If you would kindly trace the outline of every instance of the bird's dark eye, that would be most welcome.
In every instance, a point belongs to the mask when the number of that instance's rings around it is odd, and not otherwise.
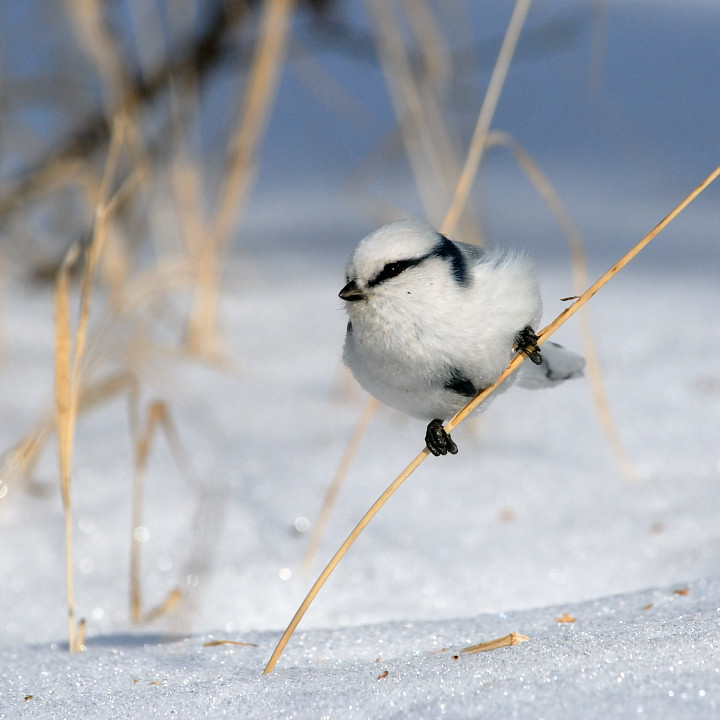
[[[397,276],[407,267],[406,263],[400,262],[395,262],[393,263],[389,263],[385,265],[381,274],[385,280],[396,276]]]
[[[380,272],[372,278],[368,284],[371,287],[379,284],[398,275],[408,268],[416,265],[426,258],[417,258],[397,261],[386,264]]]

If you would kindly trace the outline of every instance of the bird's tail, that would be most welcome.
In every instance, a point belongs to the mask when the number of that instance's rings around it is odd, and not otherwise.
[[[528,389],[536,389],[554,386],[566,380],[582,376],[585,361],[583,357],[555,343],[548,341],[542,345],[541,350],[542,363],[538,365],[527,362],[523,363],[518,371],[517,386]]]

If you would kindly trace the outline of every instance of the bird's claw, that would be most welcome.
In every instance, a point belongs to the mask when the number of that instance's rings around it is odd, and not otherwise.
[[[526,326],[516,334],[516,350],[525,354],[534,364],[538,365],[542,364],[542,360],[540,348],[538,345],[538,337],[534,331],[530,326]]]
[[[443,426],[442,420],[434,419],[428,424],[425,438],[427,447],[433,455],[437,456],[449,454],[457,454],[458,447],[445,430]]]

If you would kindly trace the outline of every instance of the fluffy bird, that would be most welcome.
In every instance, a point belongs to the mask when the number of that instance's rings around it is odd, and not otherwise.
[[[524,352],[533,363],[526,363],[498,389],[504,390],[513,382],[530,389],[552,386],[582,373],[584,358],[547,341],[540,350],[534,330],[541,317],[541,295],[530,263],[525,254],[489,250],[451,240],[421,221],[405,220],[383,226],[360,241],[347,264],[346,283],[338,295],[345,303],[349,318],[342,357],[361,386],[380,401],[411,416],[428,422],[425,441],[433,455],[457,454],[457,446],[442,424],[459,411],[473,396],[496,381],[516,352]]]

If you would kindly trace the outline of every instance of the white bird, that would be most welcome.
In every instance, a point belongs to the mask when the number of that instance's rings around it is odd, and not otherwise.
[[[435,455],[457,454],[457,446],[443,427],[443,422],[458,412],[474,395],[497,380],[516,352],[525,352],[534,364],[526,363],[498,389],[507,389],[516,376],[518,385],[530,388],[547,387],[582,374],[584,358],[547,341],[540,352],[534,330],[541,317],[541,300],[538,285],[528,258],[520,253],[485,250],[473,245],[452,241],[421,221],[405,220],[383,226],[360,241],[347,264],[346,283],[338,296],[345,301],[349,319],[342,358],[362,387],[380,401],[411,416],[429,422],[425,437],[428,449]]]

